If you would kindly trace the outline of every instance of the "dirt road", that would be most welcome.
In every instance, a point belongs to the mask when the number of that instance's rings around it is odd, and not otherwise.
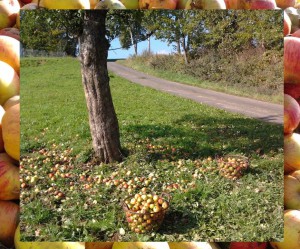
[[[283,105],[269,103],[242,97],[227,94],[192,86],[182,84],[162,79],[142,73],[114,62],[108,62],[108,69],[117,75],[129,80],[132,82],[182,97],[194,100],[194,101],[232,112],[238,113],[261,120],[272,123],[283,124]]]

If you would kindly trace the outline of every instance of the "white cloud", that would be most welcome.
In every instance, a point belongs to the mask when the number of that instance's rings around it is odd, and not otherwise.
[[[170,52],[166,50],[160,50],[155,53],[157,54],[170,54]]]

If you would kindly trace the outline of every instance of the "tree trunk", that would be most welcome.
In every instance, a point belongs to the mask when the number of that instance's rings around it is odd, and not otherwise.
[[[148,52],[150,55],[151,51],[151,38],[149,35],[148,40]]]
[[[186,66],[188,63],[189,63],[187,54],[188,52],[186,44],[185,36],[184,38],[183,36],[182,41],[183,54],[184,56]]]
[[[180,43],[181,45],[180,37],[177,41],[177,47],[176,45],[177,49],[177,54],[180,55],[181,53],[181,47]]]
[[[109,43],[105,36],[105,22],[107,11],[105,10],[98,11],[85,11],[84,16],[83,32],[80,39],[81,72],[89,116],[89,121],[94,151],[96,158],[103,162],[107,163],[122,160],[118,122],[113,104],[110,90],[108,73],[107,68],[107,60]]]

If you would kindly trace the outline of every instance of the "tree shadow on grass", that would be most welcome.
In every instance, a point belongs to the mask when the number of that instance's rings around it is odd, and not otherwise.
[[[194,115],[184,115],[169,125],[164,124],[158,125],[131,125],[124,127],[126,133],[130,133],[135,134],[136,138],[141,140],[149,138],[153,145],[169,145],[176,148],[176,153],[173,153],[166,149],[155,150],[149,150],[147,155],[148,160],[171,159],[175,160],[180,158],[193,159],[210,156],[214,157],[232,153],[241,154],[248,156],[275,155],[282,151],[283,145],[282,125],[271,124],[252,119],[236,117],[237,118],[229,118],[221,116],[219,118],[213,117],[202,118],[204,116]]]
[[[171,211],[167,213],[161,226],[159,230],[157,231],[163,234],[167,234],[171,235],[176,234],[185,234],[189,232],[189,230],[196,228],[199,226],[196,221],[195,217],[188,211],[188,210],[184,212],[180,211]]]

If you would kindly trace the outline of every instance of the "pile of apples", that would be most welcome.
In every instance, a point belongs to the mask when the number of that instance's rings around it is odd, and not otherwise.
[[[300,242],[298,238],[300,230],[300,203],[299,196],[300,190],[299,186],[300,176],[300,131],[299,127],[300,119],[300,64],[300,27],[299,25],[300,11],[290,7],[284,11],[284,94],[284,174],[284,204],[285,208],[284,215],[284,241],[279,243],[271,243],[274,248],[285,249],[293,248],[298,249],[300,248]]]
[[[20,106],[19,102],[20,84],[20,60],[19,56],[20,46],[19,31],[16,27],[17,17],[21,6],[17,0],[2,0],[0,3],[0,246],[12,247],[14,244],[14,236],[19,220],[19,203],[20,189],[19,170],[20,148]]]
[[[218,167],[220,175],[225,177],[226,178],[230,179],[235,180],[239,179],[243,174],[246,169],[248,169],[249,165],[249,162],[247,158],[246,157],[236,156],[229,156],[222,158],[218,159]]]
[[[169,206],[168,201],[161,197],[156,194],[138,193],[131,197],[126,199],[123,207],[126,215],[126,219],[129,225],[130,229],[136,233],[144,233],[157,230],[160,226],[164,218],[165,213]]]
[[[300,8],[300,0],[162,0],[92,0],[28,0],[24,0],[25,6],[21,5],[22,9],[35,9],[39,7],[43,7],[49,9],[276,9],[280,8],[284,9],[290,7]]]

